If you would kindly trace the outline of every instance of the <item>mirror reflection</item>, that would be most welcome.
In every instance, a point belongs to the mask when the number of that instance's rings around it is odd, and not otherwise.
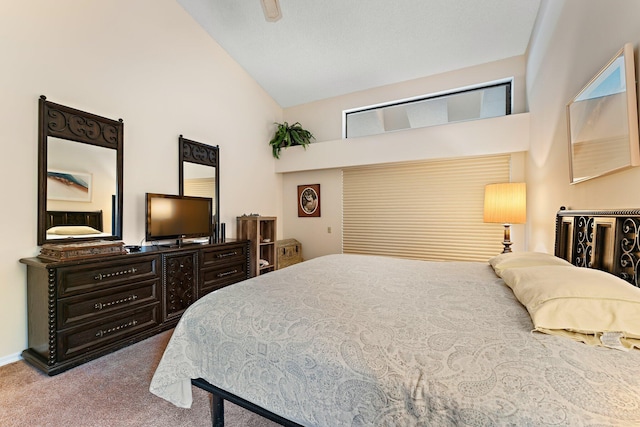
[[[80,144],[76,142],[53,137],[49,137],[47,141],[47,191],[46,210],[62,212],[102,212],[102,226],[100,230],[102,236],[112,236],[114,220],[113,202],[117,189],[117,174],[116,151],[108,148],[86,144]],[[69,237],[64,235],[54,234],[47,232],[47,239],[57,239]],[[96,232],[87,237],[97,237]]]
[[[567,106],[570,153],[571,182],[575,183],[640,164],[635,85],[635,76],[632,44],[627,44],[585,87]]]
[[[215,169],[210,166],[199,164],[185,162],[183,172],[183,189],[184,195],[189,196],[204,197],[216,199],[215,184]],[[215,204],[214,202],[213,213],[215,215]]]

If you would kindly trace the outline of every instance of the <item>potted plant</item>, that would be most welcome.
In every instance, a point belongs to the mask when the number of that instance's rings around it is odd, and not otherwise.
[[[275,134],[269,143],[272,148],[272,153],[275,158],[279,158],[280,152],[282,148],[299,145],[303,146],[305,150],[310,143],[310,140],[315,138],[312,133],[307,130],[303,129],[299,122],[289,125],[286,121],[283,123],[275,123],[277,127]]]

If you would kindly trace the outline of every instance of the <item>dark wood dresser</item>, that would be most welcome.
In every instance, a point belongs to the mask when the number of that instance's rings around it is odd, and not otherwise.
[[[212,291],[248,278],[250,274],[249,265],[249,241],[241,241],[207,245],[186,246],[181,248],[143,247],[143,251],[129,254],[105,256],[73,261],[49,261],[38,258],[26,258],[19,261],[27,265],[28,331],[28,348],[21,353],[24,359],[50,375],[54,375],[175,326],[185,309],[199,298]]]

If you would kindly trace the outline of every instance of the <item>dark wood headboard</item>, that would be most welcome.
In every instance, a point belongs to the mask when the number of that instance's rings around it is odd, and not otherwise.
[[[103,215],[102,210],[98,211],[47,211],[46,220],[46,230],[53,226],[72,225],[86,225],[103,232]]]
[[[635,286],[639,286],[640,241],[640,209],[620,210],[568,210],[561,208],[556,214],[555,255],[565,259],[579,267],[595,268],[609,272],[626,280]]]

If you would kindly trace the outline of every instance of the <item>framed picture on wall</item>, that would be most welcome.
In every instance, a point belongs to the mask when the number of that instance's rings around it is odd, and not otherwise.
[[[298,217],[320,217],[320,184],[313,184],[311,185],[298,185],[297,189],[298,191]]]

